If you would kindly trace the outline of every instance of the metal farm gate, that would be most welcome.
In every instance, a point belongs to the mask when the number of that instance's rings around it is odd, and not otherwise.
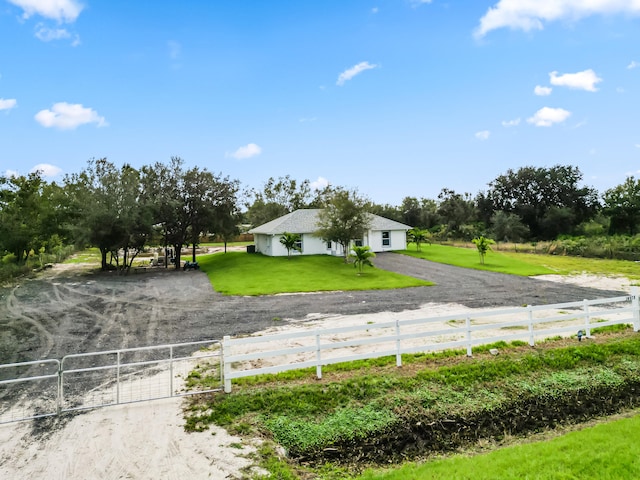
[[[46,360],[0,365],[0,424],[57,415],[61,413],[129,403],[149,401],[197,394],[222,390],[221,346],[219,340],[204,341],[68,355],[61,360]],[[188,379],[192,375],[211,377],[211,388],[197,390],[190,387]]]

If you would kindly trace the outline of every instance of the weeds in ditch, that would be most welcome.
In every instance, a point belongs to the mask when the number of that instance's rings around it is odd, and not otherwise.
[[[406,369],[395,368],[395,357],[342,364],[322,380],[311,380],[310,371],[301,376],[293,375],[286,380],[279,376],[263,376],[259,383],[239,385],[233,394],[210,396],[207,402],[193,403],[187,415],[187,429],[199,430],[212,423],[224,426],[239,434],[254,435],[258,433],[285,448],[291,457],[265,460],[281,467],[293,458],[304,459],[319,468],[327,462],[334,466],[358,458],[367,462],[396,461],[405,456],[421,456],[427,451],[445,451],[475,442],[482,438],[500,438],[505,435],[518,435],[566,421],[575,422],[637,404],[639,399],[634,393],[640,385],[640,339],[632,332],[624,331],[593,342],[565,346],[568,340],[540,345],[531,349],[504,343],[493,345],[502,351],[499,357],[478,354],[472,359],[463,355],[423,354],[407,357]],[[300,466],[289,463],[292,473]]]

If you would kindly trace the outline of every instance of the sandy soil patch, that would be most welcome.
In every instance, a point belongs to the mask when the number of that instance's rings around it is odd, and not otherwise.
[[[636,283],[629,280],[628,278],[620,276],[609,276],[605,277],[589,274],[581,274],[579,275],[570,275],[566,276],[560,275],[543,275],[532,277],[539,280],[548,281],[556,283],[576,285],[576,286],[594,288],[605,290],[615,290],[631,292],[632,283]]]
[[[0,479],[63,479],[67,480],[96,479],[217,479],[240,478],[241,469],[251,466],[251,461],[244,457],[256,448],[216,427],[204,433],[187,434],[183,429],[182,399],[175,398],[164,400],[105,408],[76,416],[63,428],[41,439],[33,436],[29,422],[0,426]]]

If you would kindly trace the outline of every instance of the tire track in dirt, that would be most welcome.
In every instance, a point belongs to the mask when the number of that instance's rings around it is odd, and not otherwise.
[[[62,317],[59,323],[61,328],[65,330],[68,335],[78,336],[78,346],[82,349],[84,344],[91,347],[100,345],[100,337],[104,335],[106,330],[110,330],[121,325],[116,321],[110,321],[114,317],[106,309],[100,310],[99,306],[103,302],[97,303],[91,300],[91,295],[86,295],[82,289],[86,288],[87,284],[68,283],[64,284],[54,280],[51,284],[57,299],[63,307]],[[76,352],[60,352],[61,356]]]
[[[19,335],[24,331],[18,320],[35,328],[40,334],[38,337],[39,353],[40,358],[46,358],[52,350],[54,345],[54,340],[53,336],[42,322],[25,312],[30,311],[30,307],[21,303],[15,293],[19,286],[17,286],[12,289],[5,302],[7,310],[14,318],[9,321],[9,326],[16,330]]]

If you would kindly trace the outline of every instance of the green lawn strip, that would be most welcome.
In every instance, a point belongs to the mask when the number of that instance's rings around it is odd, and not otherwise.
[[[439,263],[479,270],[491,271],[522,276],[527,276],[557,273],[540,262],[536,262],[518,255],[508,255],[502,252],[488,252],[482,265],[477,249],[447,246],[443,245],[433,244],[431,245],[422,245],[419,252],[412,248],[397,252],[406,255],[424,259]]]
[[[100,264],[101,260],[101,256],[99,248],[90,248],[78,252],[64,260],[62,263],[67,264],[87,263]]]
[[[211,397],[210,401],[193,405],[187,413],[187,430],[203,430],[211,423],[222,425],[233,431],[246,433],[260,431],[269,435],[294,457],[323,459],[324,452],[333,448],[343,452],[354,451],[360,447],[359,443],[380,443],[378,448],[393,457],[397,432],[411,432],[414,425],[438,423],[443,418],[454,419],[457,423],[473,425],[488,422],[496,430],[488,434],[503,435],[504,429],[511,428],[517,433],[530,419],[520,412],[532,405],[548,410],[556,418],[564,412],[553,409],[580,404],[580,399],[591,399],[568,416],[570,421],[589,416],[591,401],[617,389],[622,393],[640,384],[640,340],[635,335],[619,336],[605,343],[593,343],[510,355],[507,348],[500,357],[470,358],[452,365],[435,368],[426,361],[424,368],[411,375],[392,367],[379,369],[375,374],[363,374],[360,369],[353,376],[337,380],[300,384],[275,381],[271,384],[238,388],[231,394]],[[436,449],[447,449],[447,438],[442,438],[434,444]],[[532,424],[535,428],[544,427],[544,419],[536,418]],[[472,436],[455,440],[463,443],[474,440]]]
[[[281,257],[271,257],[258,254],[250,254],[243,252],[229,252],[198,256],[199,266],[208,276],[215,290],[226,295],[263,295],[281,293],[350,290],[367,290],[390,289],[433,285],[433,283],[374,268],[368,268],[360,276],[352,264],[345,264],[342,258],[324,255]]]
[[[227,248],[236,247],[242,246],[243,247],[254,244],[254,242],[250,241],[241,241],[237,242],[228,242],[227,244]],[[198,247],[223,247],[223,249],[225,245],[224,242],[205,242],[198,244]]]
[[[486,454],[471,456],[458,455],[454,457],[431,461],[421,464],[411,463],[390,471],[380,471],[370,470],[359,476],[357,480],[428,480],[471,479],[475,480],[490,479],[534,479],[538,480],[553,479],[631,479],[640,478],[640,414],[632,418],[623,419],[572,432],[550,440],[507,447]]]
[[[632,261],[589,258],[566,256],[523,253],[507,252],[500,252],[505,256],[515,260],[520,260],[546,268],[552,271],[551,273],[566,275],[586,273],[590,274],[606,276],[623,276],[633,280],[640,280],[640,267],[637,263]]]

